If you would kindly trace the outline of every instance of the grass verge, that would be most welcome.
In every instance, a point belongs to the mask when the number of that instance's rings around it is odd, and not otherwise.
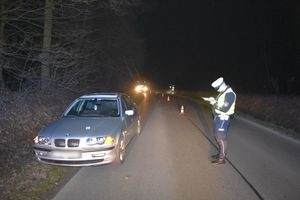
[[[3,184],[3,192],[1,195],[1,199],[14,200],[30,200],[47,199],[45,195],[55,187],[63,176],[71,169],[69,168],[42,164],[35,161],[29,163],[17,173],[10,177],[2,176],[1,179],[6,181],[4,186]]]

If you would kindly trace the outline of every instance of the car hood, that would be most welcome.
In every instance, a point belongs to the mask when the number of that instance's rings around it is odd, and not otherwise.
[[[101,117],[97,118],[89,117],[84,117],[68,118],[64,117],[59,119],[41,131],[40,135],[51,137],[66,137],[68,134],[68,137],[86,137],[101,136],[114,135],[122,130],[122,122],[121,118],[117,118],[111,117],[107,118]]]

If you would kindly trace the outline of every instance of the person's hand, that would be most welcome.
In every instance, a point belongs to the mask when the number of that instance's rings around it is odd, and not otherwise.
[[[214,97],[202,97],[203,100],[207,101],[212,105],[216,103],[216,101]]]

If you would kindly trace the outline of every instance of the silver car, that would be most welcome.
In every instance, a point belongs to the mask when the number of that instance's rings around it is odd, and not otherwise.
[[[65,166],[87,166],[100,165],[114,162],[123,164],[125,156],[125,151],[126,147],[133,137],[140,134],[141,130],[140,117],[136,105],[126,94],[114,93],[96,93],[98,94],[84,95],[77,99],[67,108],[62,117],[40,131],[34,139],[34,151],[35,155],[40,162],[49,164]]]

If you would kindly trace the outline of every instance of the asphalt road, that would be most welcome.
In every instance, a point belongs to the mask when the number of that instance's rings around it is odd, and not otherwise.
[[[300,199],[300,143],[292,140],[243,118],[237,117],[230,128],[228,155],[226,165],[211,165],[210,155],[217,152],[212,139],[213,133],[210,113],[191,102],[173,98],[168,103],[164,97],[153,98],[152,103],[145,101],[141,108],[144,113],[142,134],[134,139],[127,149],[126,159],[124,165],[107,165],[95,167],[82,167],[57,194],[53,199],[57,200],[78,199],[116,200],[120,199],[141,200],[188,200],[192,199],[199,200],[222,200],[283,199],[296,200]],[[182,104],[185,108],[185,115],[179,115],[179,109]]]

